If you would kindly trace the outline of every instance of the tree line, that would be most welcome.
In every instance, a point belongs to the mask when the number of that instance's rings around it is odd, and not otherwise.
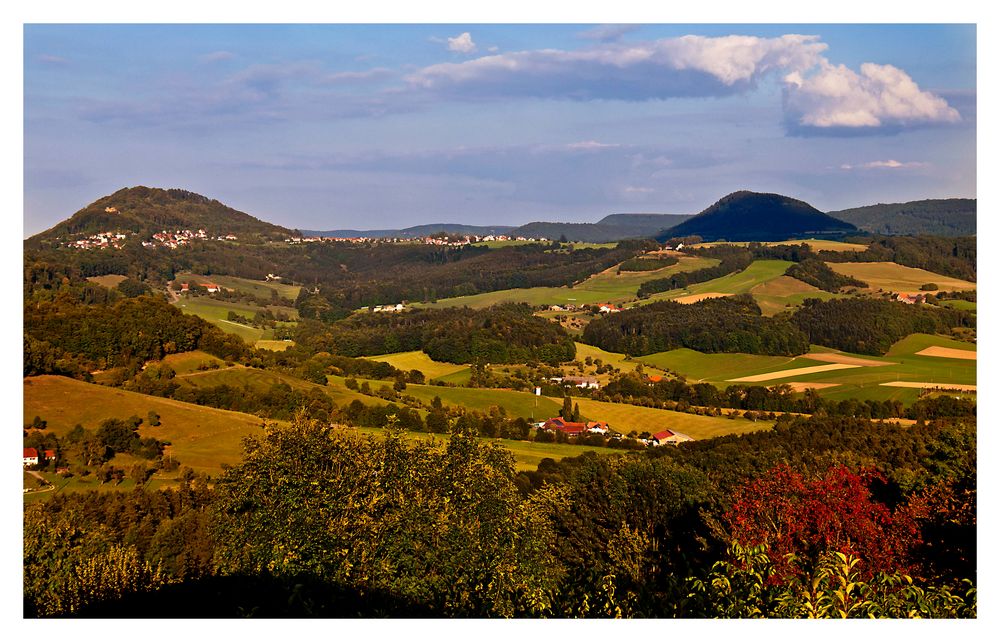
[[[759,307],[750,294],[708,299],[691,304],[663,301],[633,308],[590,322],[584,330],[582,341],[606,350],[635,356],[655,353],[683,347],[704,352],[735,352],[777,355],[796,355],[808,351],[809,340],[802,330],[784,319],[763,317]]]
[[[810,343],[861,354],[882,355],[897,341],[913,333],[950,333],[953,328],[976,328],[976,316],[969,312],[923,305],[911,305],[900,302],[865,298],[849,298],[824,301],[816,299],[806,299],[803,304],[790,318],[791,323],[807,336]]]
[[[476,310],[465,308],[421,309],[398,313],[380,313],[358,314],[334,323],[325,325],[302,323],[295,335],[296,342],[313,352],[327,352],[354,357],[417,350],[422,350],[435,360],[453,363],[514,363],[537,361],[554,364],[574,359],[575,344],[564,328],[533,315],[531,308],[524,304],[502,304]]]

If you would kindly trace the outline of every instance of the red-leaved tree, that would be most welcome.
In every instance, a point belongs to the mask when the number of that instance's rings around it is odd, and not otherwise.
[[[894,511],[872,498],[871,484],[885,479],[872,469],[854,472],[843,466],[832,467],[819,479],[808,479],[786,465],[781,465],[736,490],[732,507],[724,516],[732,537],[744,547],[765,545],[775,569],[771,582],[783,582],[792,574],[805,570],[802,566],[811,566],[824,551],[837,551],[854,554],[864,560],[863,575],[868,578],[879,572],[907,571],[910,565],[909,554],[920,541],[919,528],[906,506]],[[794,554],[796,562],[789,562],[788,554]]]

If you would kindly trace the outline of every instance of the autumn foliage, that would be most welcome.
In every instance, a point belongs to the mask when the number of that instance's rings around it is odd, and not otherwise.
[[[819,479],[811,479],[783,464],[736,490],[733,503],[725,518],[734,540],[745,546],[765,546],[776,573],[769,578],[773,582],[784,582],[818,559],[825,551],[837,551],[863,558],[867,567],[859,570],[866,578],[880,572],[906,571],[910,565],[910,553],[920,542],[919,530],[909,508],[904,506],[894,510],[872,497],[871,487],[885,481],[879,473],[869,470],[854,472],[843,466],[832,467]]]

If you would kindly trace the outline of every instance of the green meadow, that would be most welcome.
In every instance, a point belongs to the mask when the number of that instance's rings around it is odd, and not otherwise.
[[[212,275],[206,276],[190,273],[178,273],[175,278],[175,282],[214,283],[222,287],[251,294],[266,299],[272,297],[272,290],[280,297],[294,301],[298,296],[302,286],[284,284],[278,281],[261,281],[223,275]]]
[[[903,292],[914,293],[919,292],[922,285],[934,283],[938,286],[938,291],[967,291],[976,289],[976,284],[971,282],[934,273],[926,270],[899,265],[891,262],[865,262],[861,263],[827,263],[829,267],[837,273],[854,277],[868,284],[871,290],[882,290],[890,292]]]
[[[254,343],[260,340],[268,340],[273,339],[273,331],[269,329],[262,329],[228,320],[229,311],[250,318],[263,308],[253,305],[212,299],[204,296],[185,296],[172,303],[186,313],[198,316],[215,325],[226,332],[237,335],[250,343]],[[266,306],[273,312],[282,312],[296,320],[299,314],[295,308],[284,306]]]

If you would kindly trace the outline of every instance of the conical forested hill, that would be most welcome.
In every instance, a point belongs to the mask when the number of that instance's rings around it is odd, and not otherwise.
[[[118,230],[149,234],[163,230],[204,229],[210,236],[231,234],[245,238],[280,238],[292,234],[290,230],[260,220],[250,215],[227,206],[220,202],[186,190],[152,188],[139,186],[119,190],[88,205],[54,227],[31,238],[29,242],[65,240],[78,236]]]
[[[856,226],[832,217],[802,201],[778,194],[739,191],[728,195],[695,216],[675,226],[662,231],[655,237],[661,241],[674,237],[699,236],[706,241],[775,241],[812,236],[826,236],[856,231]]]

